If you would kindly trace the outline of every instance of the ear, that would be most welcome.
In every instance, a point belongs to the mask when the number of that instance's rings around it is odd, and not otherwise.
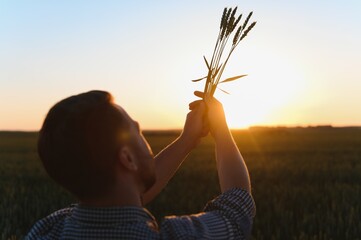
[[[118,152],[118,160],[121,165],[126,169],[132,171],[137,171],[138,169],[137,162],[136,164],[136,159],[133,153],[129,147],[127,146],[123,146]]]

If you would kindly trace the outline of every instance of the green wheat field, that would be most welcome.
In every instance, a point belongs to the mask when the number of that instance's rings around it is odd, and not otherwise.
[[[338,128],[324,127],[292,128],[255,128],[233,131],[233,135],[247,163],[251,177],[253,193],[257,208],[257,214],[254,221],[252,239],[361,239],[361,127]],[[21,132],[0,132],[0,239],[22,239],[34,222],[54,211],[75,202],[73,198],[49,179],[43,169],[36,153],[36,145],[37,133]],[[176,175],[160,195],[146,207],[152,212],[159,221],[166,215],[178,215],[200,212],[207,201],[216,196],[220,191],[218,183],[212,141],[208,136],[189,156]],[[156,154],[180,134],[175,131],[144,132],[144,134]]]

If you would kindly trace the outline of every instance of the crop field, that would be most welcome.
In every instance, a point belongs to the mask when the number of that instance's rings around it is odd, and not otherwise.
[[[257,214],[254,221],[252,239],[314,239],[361,239],[361,128],[309,127],[311,128],[255,128],[233,131],[233,135],[249,168],[252,184],[253,194],[257,207]],[[0,239],[22,239],[35,221],[58,209],[74,203],[75,199],[55,184],[46,175],[37,156],[36,149],[37,133],[11,132],[0,132]],[[200,211],[208,201],[220,193],[217,176],[212,139],[208,136],[189,156],[177,173],[160,195],[146,206],[160,222],[163,216],[196,213]],[[169,131],[145,132],[145,136],[156,153],[176,138],[179,132]]]

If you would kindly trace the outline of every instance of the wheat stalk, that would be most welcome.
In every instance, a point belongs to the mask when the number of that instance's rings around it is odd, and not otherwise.
[[[213,96],[215,91],[218,87],[218,83],[222,83],[236,80],[248,75],[241,75],[233,77],[220,81],[222,75],[226,65],[231,55],[240,42],[242,41],[256,24],[256,22],[252,23],[247,27],[249,21],[253,13],[254,12],[250,12],[247,17],[243,24],[237,27],[242,17],[242,13],[236,18],[237,7],[233,8],[224,8],[223,13],[221,19],[219,31],[215,45],[212,56],[210,64],[204,55],[203,57],[205,62],[208,70],[207,76],[197,79],[191,81],[196,82],[206,79],[204,90],[205,96]],[[224,62],[220,61],[222,60],[223,53],[227,45],[229,39],[236,28],[237,28],[232,40],[230,50]],[[221,89],[224,92],[228,93]]]

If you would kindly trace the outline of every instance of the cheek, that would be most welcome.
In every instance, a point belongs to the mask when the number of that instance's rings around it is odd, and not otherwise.
[[[148,146],[147,144],[143,143],[139,143],[135,149],[135,153],[137,157],[142,162],[147,164],[147,165],[151,164],[154,165],[153,160],[153,154],[151,150]]]
[[[141,140],[142,148],[153,157],[153,153],[151,148],[149,144],[146,139],[145,139],[143,135],[141,135]]]

